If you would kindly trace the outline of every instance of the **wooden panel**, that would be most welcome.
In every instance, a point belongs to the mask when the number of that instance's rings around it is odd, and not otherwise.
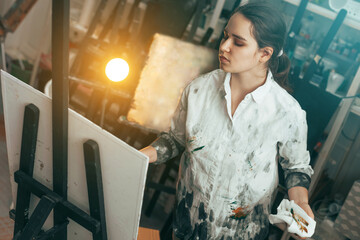
[[[108,239],[137,239],[137,235],[148,163],[148,158],[122,141],[73,111],[69,109],[68,172],[68,200],[85,211],[89,212],[83,152],[83,143],[91,138],[99,144],[103,181]],[[13,199],[16,199],[17,185],[14,181],[14,173],[19,167],[20,150],[24,108],[29,103],[35,104],[40,110],[39,128],[34,170],[34,178],[46,186],[52,189],[52,141],[51,100],[47,96],[18,80],[12,76],[2,71],[1,78],[5,123],[8,156]],[[68,239],[92,239],[92,234],[71,220],[68,229]],[[52,214],[44,225],[49,229],[52,225]],[[32,207],[38,200],[33,197],[32,202]]]

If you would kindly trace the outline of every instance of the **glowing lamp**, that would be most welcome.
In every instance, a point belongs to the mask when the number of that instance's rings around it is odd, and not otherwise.
[[[107,63],[105,70],[106,75],[111,81],[118,82],[123,80],[128,76],[129,72],[129,67],[128,63],[124,60],[120,58],[114,58]]]

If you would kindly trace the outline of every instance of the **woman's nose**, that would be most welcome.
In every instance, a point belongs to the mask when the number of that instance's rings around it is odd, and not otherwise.
[[[230,50],[230,39],[228,38],[229,39],[224,40],[226,39],[223,39],[220,45],[220,50],[224,52],[229,52]]]

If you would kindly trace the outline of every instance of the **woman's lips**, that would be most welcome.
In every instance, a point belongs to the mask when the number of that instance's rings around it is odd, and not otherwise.
[[[220,62],[224,63],[228,63],[229,61],[227,58],[223,56],[219,56]]]

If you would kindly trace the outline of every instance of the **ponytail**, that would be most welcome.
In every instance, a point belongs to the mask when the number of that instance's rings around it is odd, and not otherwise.
[[[291,88],[290,88],[288,80],[288,76],[290,69],[291,64],[290,60],[287,55],[284,53],[280,56],[272,56],[272,57],[269,61],[269,67],[273,75],[276,82],[282,87],[289,92],[291,92]]]

